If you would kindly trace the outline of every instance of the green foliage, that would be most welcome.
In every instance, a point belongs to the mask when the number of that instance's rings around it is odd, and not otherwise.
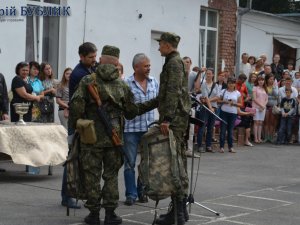
[[[278,14],[279,13],[291,13],[300,12],[300,2],[296,0],[253,0],[252,3],[252,9],[259,10],[257,11],[262,11],[270,13]],[[247,0],[240,0],[240,7],[246,7],[247,5]]]

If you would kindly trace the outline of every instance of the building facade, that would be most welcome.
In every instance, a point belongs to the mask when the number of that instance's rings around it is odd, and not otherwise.
[[[241,44],[241,53],[246,52],[252,55],[257,57],[264,53],[268,56],[267,63],[272,63],[272,58],[274,54],[280,54],[281,58],[281,63],[287,68],[288,62],[292,62],[298,71],[300,64],[300,21],[293,19],[259,11],[251,10],[251,11],[242,16]]]
[[[9,1],[0,1],[0,31],[4,31],[4,35],[0,35],[0,61],[4,62],[0,69],[5,76],[9,85],[14,75],[14,67],[18,62],[35,60],[39,62],[48,61],[52,66],[59,80],[65,67],[74,67],[78,62],[78,46],[86,40],[95,43],[99,50],[98,57],[102,47],[107,44],[118,46],[121,50],[120,60],[124,66],[125,75],[130,75],[133,71],[131,66],[133,57],[136,53],[143,52],[150,56],[151,62],[152,75],[158,78],[164,61],[158,50],[158,43],[154,40],[164,31],[174,32],[181,36],[179,50],[182,56],[191,56],[194,66],[203,66],[221,69],[221,65],[225,66],[233,72],[235,47],[236,11],[236,0],[191,0],[187,1],[183,0],[154,0],[150,1],[132,0],[124,1],[112,0],[108,1],[100,0],[11,0]],[[41,11],[48,8],[56,9],[56,15],[46,16],[41,15]],[[16,15],[7,15],[6,11],[15,8]],[[62,13],[67,7],[66,16]],[[59,14],[57,8],[60,8]]]

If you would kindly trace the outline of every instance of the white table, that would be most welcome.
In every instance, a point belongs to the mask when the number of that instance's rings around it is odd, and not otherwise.
[[[56,124],[51,124],[27,123],[27,125],[17,125],[14,123],[9,123],[1,121],[0,126],[0,152],[4,153],[10,156],[14,163],[35,166],[37,167],[47,165],[57,165],[63,163],[66,159],[68,151],[67,132],[63,126]]]

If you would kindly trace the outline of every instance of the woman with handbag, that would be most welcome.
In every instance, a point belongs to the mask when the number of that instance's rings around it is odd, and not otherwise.
[[[255,82],[255,86],[253,89],[253,96],[252,107],[256,108],[256,113],[253,119],[254,121],[254,131],[255,143],[262,143],[261,137],[262,131],[263,122],[265,118],[266,108],[267,103],[268,101],[268,97],[264,83],[264,79],[263,76],[258,76],[257,80]]]
[[[212,145],[213,130],[215,123],[215,116],[206,110],[204,110],[202,114],[203,114],[203,118],[201,118],[205,123],[204,125],[199,128],[197,136],[198,147],[198,151],[200,152],[214,152],[211,145]],[[212,68],[208,68],[206,72],[206,82],[203,82],[201,86],[202,94],[200,101],[204,104],[211,109],[211,111],[215,112],[217,108],[217,102],[219,99],[219,90],[218,86],[213,80],[214,75],[214,71]],[[202,137],[204,133],[205,129],[206,127],[206,150],[204,151],[203,147],[202,146]]]
[[[44,89],[44,98],[42,102],[41,100],[39,107],[41,112],[41,116],[40,117],[39,122],[44,123],[53,123],[54,121],[54,99],[56,92],[55,85],[56,87],[56,80],[54,80],[54,76],[51,65],[49,63],[43,62],[41,65],[40,78],[42,82]],[[48,175],[52,175],[52,166],[50,165],[49,164]]]
[[[53,123],[54,121],[54,98],[56,93],[54,76],[53,73],[51,65],[49,63],[43,62],[42,64],[41,62],[40,81],[41,79],[44,89],[44,96],[45,96],[43,101],[41,101],[39,106],[40,108],[41,114],[39,122],[46,123]]]
[[[62,125],[67,129],[68,129],[68,125],[69,109],[69,104],[68,106],[69,100],[69,81],[72,70],[71,68],[66,68],[64,71],[61,81],[58,86],[57,92],[56,95],[56,103],[59,105],[58,114],[61,124]]]
[[[230,153],[235,153],[235,150],[233,148],[233,130],[238,111],[237,108],[242,106],[242,104],[241,95],[239,91],[235,90],[236,80],[233,78],[228,78],[227,85],[227,89],[222,90],[220,94],[220,100],[221,106],[220,115],[221,119],[222,119],[227,122],[227,124],[223,123],[221,123],[220,141],[220,148],[219,152],[224,154],[224,149],[226,132],[227,130],[227,136],[228,148]]]
[[[40,69],[40,67],[39,63],[35,61],[31,61],[29,64],[29,71],[28,82],[31,86],[33,90],[33,94],[36,95],[43,95],[44,88],[42,83],[40,79],[38,78]],[[39,122],[40,115],[41,115],[39,106],[39,102],[33,102],[32,113],[32,122]]]
[[[265,141],[268,142],[273,142],[273,138],[275,134],[275,128],[277,127],[278,115],[275,114],[271,111],[273,111],[273,107],[277,107],[278,101],[278,87],[275,83],[275,78],[273,74],[269,74],[265,76],[265,82],[268,99],[264,124],[264,131]]]

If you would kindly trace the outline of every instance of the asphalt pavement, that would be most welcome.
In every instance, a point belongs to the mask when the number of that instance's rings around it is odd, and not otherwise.
[[[191,204],[190,221],[185,224],[194,225],[206,224],[219,225],[300,225],[300,145],[279,146],[268,144],[261,144],[254,147],[246,147],[236,148],[237,153],[202,153],[201,158],[194,161],[192,193],[194,198],[201,205]],[[0,225],[84,225],[83,218],[89,213],[84,207],[78,210],[70,210],[70,216],[66,216],[66,208],[60,205],[60,195],[63,166],[55,166],[52,177],[47,175],[48,167],[42,167],[39,175],[30,175],[25,173],[25,165],[15,165],[10,161],[0,161],[0,168],[5,168],[6,172],[0,174]],[[146,204],[138,203],[132,206],[125,206],[123,168],[119,172],[119,180],[120,200],[117,212],[123,219],[123,225],[152,225],[155,201],[150,201]],[[159,202],[159,213],[165,213],[170,199]],[[101,224],[103,224],[104,210],[101,210]],[[219,213],[219,216],[203,207],[208,208]],[[191,159],[189,159],[189,172],[191,172]]]

